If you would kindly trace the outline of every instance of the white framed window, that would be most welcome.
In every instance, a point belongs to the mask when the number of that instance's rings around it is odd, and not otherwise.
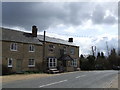
[[[10,50],[13,51],[17,51],[17,43],[11,43],[10,46]]]
[[[51,44],[50,44],[48,48],[50,53],[54,53],[55,46]]]
[[[57,67],[57,59],[55,58],[49,58],[48,61],[48,65],[49,69],[51,67]]]
[[[29,52],[35,52],[35,46],[33,45],[29,45]]]
[[[35,60],[33,59],[29,59],[28,63],[28,67],[35,67]]]
[[[72,48],[71,47],[70,54],[74,55],[75,54],[75,50],[76,49]]]
[[[8,67],[13,67],[13,59],[12,58],[8,58]]]
[[[67,47],[64,47],[63,50],[64,50],[64,54],[67,54]]]
[[[71,62],[71,66],[76,67],[77,67],[77,59],[75,59]]]

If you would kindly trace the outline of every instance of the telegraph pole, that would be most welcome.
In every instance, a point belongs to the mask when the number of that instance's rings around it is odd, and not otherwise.
[[[107,53],[109,57],[109,49],[107,39],[107,37],[103,37],[104,40],[105,38],[106,43]]]
[[[43,69],[45,72],[46,68],[45,57],[45,37],[46,31],[44,31],[44,35],[43,42]]]
[[[109,56],[109,50],[107,41],[106,40],[106,44],[108,56]]]
[[[92,53],[94,57],[96,53],[96,46],[92,46]]]

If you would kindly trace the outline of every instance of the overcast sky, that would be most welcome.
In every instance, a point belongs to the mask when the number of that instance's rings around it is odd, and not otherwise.
[[[46,30],[47,37],[48,36],[49,36],[63,39],[68,40],[69,36],[74,38],[74,43],[75,43],[80,46],[80,54],[87,54],[91,53],[91,46],[95,46],[97,47],[97,51],[102,51],[106,54],[107,49],[106,46],[106,41],[107,41],[109,49],[113,48],[117,48],[118,42],[118,3],[116,2],[34,2],[6,2],[2,3],[2,23],[3,27],[6,27],[15,29],[23,31],[27,31],[31,32],[31,26],[34,25],[38,26],[39,34],[43,34],[43,31]]]

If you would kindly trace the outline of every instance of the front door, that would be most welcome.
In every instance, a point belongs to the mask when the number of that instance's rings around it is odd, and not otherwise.
[[[22,69],[22,60],[20,59],[18,59],[16,63],[16,71],[17,73],[21,73]]]

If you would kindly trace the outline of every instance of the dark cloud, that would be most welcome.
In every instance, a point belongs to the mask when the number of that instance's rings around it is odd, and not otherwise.
[[[0,13],[0,28],[2,25],[2,13]],[[0,1],[0,12],[2,12],[2,3]]]
[[[118,22],[120,25],[120,2],[119,0],[118,7]],[[120,26],[119,25],[119,27],[120,27]]]
[[[117,21],[114,16],[109,16],[105,18],[104,21],[105,23],[110,24],[117,23]]]
[[[105,18],[104,18],[106,14],[107,9],[108,11],[107,7],[106,10],[104,4],[103,6],[99,5],[95,5],[97,6],[95,7],[92,15],[92,20],[94,24],[112,24],[117,23],[117,21],[115,17],[116,15],[115,16],[109,15]],[[111,13],[112,13],[112,12],[111,11]]]
[[[108,45],[109,50],[114,49],[112,48],[116,48],[117,50],[118,46],[117,48],[118,42],[119,41],[115,38],[113,38],[110,40],[106,39],[106,40],[103,39],[96,43],[96,46],[101,50],[107,50],[107,45]],[[108,36],[108,38],[109,38],[109,37]],[[107,41],[107,44],[106,43]],[[102,44],[101,45],[101,43],[102,43]]]
[[[82,22],[86,20],[91,19],[94,24],[101,24],[103,23],[112,24],[116,23],[116,21],[115,17],[111,16],[109,16],[105,19],[104,20],[105,10],[106,12],[105,6],[103,7],[94,3],[83,2],[71,3],[69,2],[65,3],[61,3],[39,2],[5,2],[3,3],[2,4],[2,22],[3,26],[13,27],[14,25],[15,27],[17,26],[25,28],[27,30],[31,30],[31,26],[33,25],[37,25],[40,31],[41,30],[48,29],[49,27],[53,27],[58,24],[71,25],[75,26],[80,25],[81,25]]]
[[[95,7],[92,15],[92,19],[95,24],[97,24],[95,23],[99,24],[103,23],[104,16],[105,14],[105,10],[102,8],[104,7],[102,7],[98,5],[98,6]]]
[[[35,25],[39,26],[39,27],[41,30],[46,29],[50,26],[56,22],[58,23],[62,18],[64,18],[65,15],[64,10],[60,9],[62,8],[57,7],[57,4],[53,5],[55,4],[49,3],[27,3],[29,2],[25,3],[19,3],[21,2],[17,3],[5,3],[1,4],[3,5],[2,9],[3,13],[2,12],[3,16],[3,25],[16,26],[20,26],[26,28],[27,30],[31,29],[27,27],[30,27],[35,24]]]

